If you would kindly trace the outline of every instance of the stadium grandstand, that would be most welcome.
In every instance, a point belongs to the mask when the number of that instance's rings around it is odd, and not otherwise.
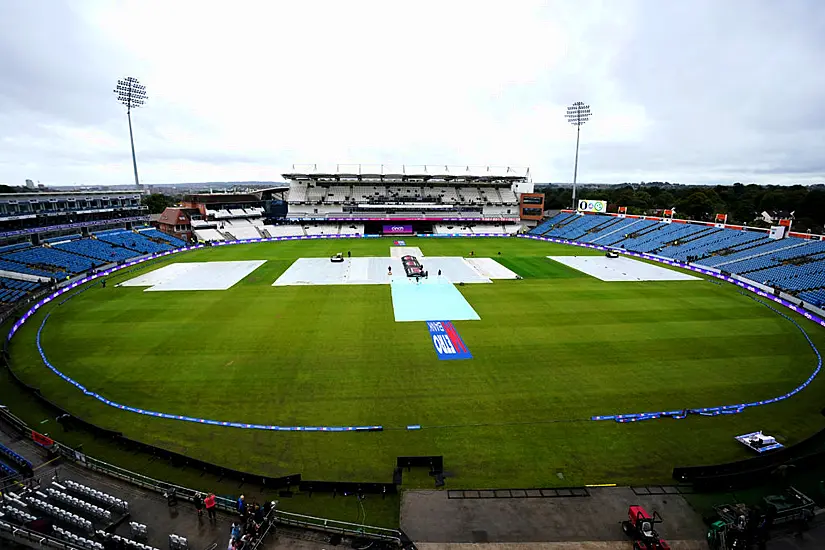
[[[715,271],[738,276],[804,302],[817,308],[825,307],[825,236],[782,232],[776,235],[765,229],[715,223],[649,217],[577,213],[572,211],[562,211],[541,223],[528,233],[535,235],[594,244],[650,254],[668,259],[691,263]]]
[[[139,192],[59,192],[0,194],[0,311],[54,284],[106,266],[184,246],[189,241],[223,241],[312,236],[422,233],[458,235],[515,234],[523,228],[523,197],[534,195],[528,169],[463,167],[338,165],[331,169],[313,165],[284,174],[291,184],[248,193],[208,193],[187,195],[179,206],[165,209],[157,229],[149,227],[146,208],[141,205]],[[789,232],[778,236],[765,229],[714,223],[635,216],[578,213],[565,210],[531,228],[529,234],[619,248],[699,265],[710,269],[739,276],[817,307],[825,307],[825,241],[821,236]]]
[[[41,192],[0,194],[0,313],[10,308],[12,304],[29,299],[39,292],[68,279],[109,265],[116,264],[147,254],[161,252],[184,246],[184,241],[149,227],[147,207],[141,204],[141,194],[137,191],[82,191],[78,192]]]
[[[281,236],[269,221],[285,219],[286,211],[285,196],[289,187],[273,187],[245,193],[205,193],[186,195],[179,206],[166,208],[158,220],[159,230],[185,241],[218,241],[268,238],[274,236]]]
[[[533,192],[529,168],[428,165],[389,165],[343,164],[327,166],[313,165],[293,165],[292,170],[282,175],[289,183],[287,221],[310,222],[279,231],[289,234],[316,234],[320,231],[348,231],[381,235],[388,221],[394,226],[402,222],[414,233],[516,233],[520,227],[519,194]]]

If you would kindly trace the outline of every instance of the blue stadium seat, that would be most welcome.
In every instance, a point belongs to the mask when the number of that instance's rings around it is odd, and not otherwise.
[[[105,263],[124,261],[140,255],[140,253],[136,251],[114,246],[108,243],[95,239],[81,239],[79,240],[53,245],[56,248],[65,251],[95,259]]]
[[[561,213],[561,212],[543,222],[528,232],[531,234],[538,235],[542,235],[556,225],[575,216],[575,214],[569,213]]]
[[[0,302],[9,303],[15,302],[26,296],[29,292],[37,288],[41,285],[35,282],[13,279],[6,277],[0,277]]]
[[[576,240],[578,237],[586,235],[587,231],[606,221],[605,217],[597,215],[580,215],[559,227],[553,228],[545,233],[546,236],[571,240]]]
[[[186,246],[186,243],[182,240],[175,237],[167,234],[155,229],[149,229],[140,231],[140,235],[141,234],[150,238],[164,241],[170,244],[175,248],[180,248]]]
[[[48,275],[61,277],[62,272],[75,273],[80,273],[94,268],[102,264],[103,262],[92,260],[66,251],[53,248],[41,247],[34,247],[24,250],[13,252],[4,256],[5,259],[24,264],[34,266],[52,266],[61,269]]]
[[[97,235],[98,240],[107,242],[108,243],[140,252],[144,254],[152,254],[167,251],[173,249],[173,246],[166,242],[160,243],[151,240],[142,234],[130,231],[120,231]]]

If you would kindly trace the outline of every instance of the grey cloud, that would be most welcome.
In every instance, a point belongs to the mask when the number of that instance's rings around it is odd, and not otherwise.
[[[620,182],[634,178],[731,182],[764,176],[764,181],[825,181],[825,48],[825,1],[805,0],[781,3],[768,0],[695,0],[688,2],[655,0],[583,2],[574,9],[547,8],[541,16],[556,23],[572,37],[556,65],[549,62],[530,83],[505,83],[487,98],[473,87],[473,77],[459,71],[446,85],[480,112],[477,119],[500,125],[516,135],[521,129],[506,123],[524,119],[542,106],[582,100],[592,104],[595,118],[605,115],[606,101],[642,107],[651,124],[641,142],[604,142],[589,125],[582,134],[580,175],[584,180]],[[40,169],[58,182],[64,169],[66,178],[98,178],[96,166],[124,164],[125,183],[131,176],[125,113],[111,94],[117,78],[131,74],[140,77],[140,64],[78,13],[85,5],[64,0],[55,0],[45,9],[32,2],[0,2],[0,182],[20,183]],[[508,161],[532,165],[536,181],[572,178],[573,144],[566,144],[536,158],[512,159],[487,158],[491,151],[463,147],[461,132],[469,131],[451,124],[449,109],[433,122],[432,142],[410,138],[392,120],[405,109],[405,96],[381,103],[389,110],[383,116],[363,117],[368,129],[350,143],[351,131],[334,120],[335,112],[347,112],[347,96],[335,94],[336,80],[326,88],[308,88],[305,103],[290,106],[326,137],[324,151],[304,148],[269,150],[267,143],[237,149],[207,114],[195,114],[152,94],[158,83],[146,82],[151,95],[147,108],[134,113],[137,159],[161,180],[168,181],[178,175],[159,173],[174,164],[285,166],[291,162],[462,163]],[[59,129],[94,130],[108,139],[76,144]],[[394,90],[367,83],[362,94],[394,94]],[[506,147],[506,136],[490,135],[490,142]],[[213,108],[226,114],[231,106],[217,103]],[[278,72],[277,59],[265,70]],[[473,47],[466,46],[461,55],[472,55]],[[254,119],[237,127],[254,128]],[[274,127],[271,132],[289,132],[289,128]],[[348,59],[345,48],[335,54]],[[197,139],[182,139],[177,135],[194,135]],[[301,56],[300,47],[288,55]],[[331,68],[318,66],[319,75]]]
[[[115,101],[110,96],[120,72],[128,62],[115,46],[102,42],[99,31],[86,23],[74,10],[71,2],[53,1],[46,6],[25,2],[3,2],[0,8],[0,109],[6,112],[13,110],[40,113],[50,118],[77,124],[97,124],[107,119],[107,107]]]

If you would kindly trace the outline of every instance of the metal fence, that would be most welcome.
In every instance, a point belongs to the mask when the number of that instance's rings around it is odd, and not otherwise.
[[[117,478],[134,485],[166,495],[173,491],[178,498],[191,502],[196,493],[203,493],[190,488],[154,479],[79,453],[60,443],[54,443],[61,455],[91,470]],[[279,524],[322,531],[334,534],[363,537],[400,543],[401,536],[398,530],[322,518],[283,511],[274,508],[274,521]],[[236,513],[236,501],[232,498],[215,495],[218,509],[232,513]]]
[[[31,548],[53,548],[63,550],[83,550],[83,548],[41,533],[22,527],[11,524],[4,521],[0,521],[0,537]]]
[[[155,479],[114,465],[87,455],[59,442],[55,441],[51,449],[63,458],[88,469],[126,482],[144,489],[165,495],[173,494],[180,500],[191,502],[195,495],[203,492],[183,486]],[[401,544],[402,536],[398,530],[300,514],[279,510],[274,506],[274,519],[277,524],[314,530],[332,534],[367,538]],[[20,419],[5,409],[0,409],[0,418],[15,429],[22,437],[32,440],[32,430]],[[230,513],[236,513],[236,501],[232,498],[216,495],[216,504],[218,509]],[[60,541],[55,541],[67,548],[74,548]]]

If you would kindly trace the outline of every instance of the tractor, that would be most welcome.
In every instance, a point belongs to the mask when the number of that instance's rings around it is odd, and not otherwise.
[[[633,540],[633,550],[670,550],[670,545],[663,539],[659,535],[653,528],[656,523],[662,523],[662,518],[658,513],[654,511],[652,517],[641,505],[631,505],[628,511],[628,520],[622,522],[622,528],[625,534]]]

